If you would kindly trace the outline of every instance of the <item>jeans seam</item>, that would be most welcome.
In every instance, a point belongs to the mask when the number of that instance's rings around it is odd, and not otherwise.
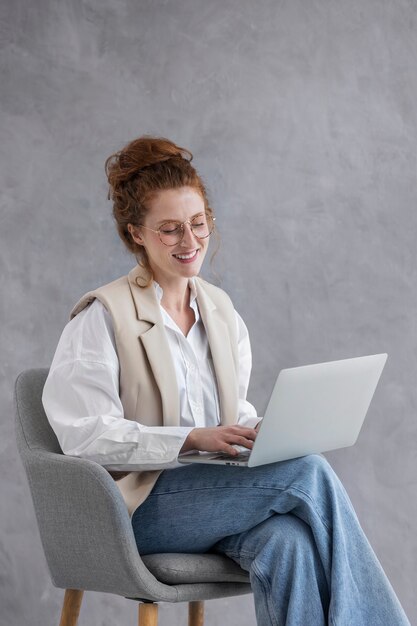
[[[330,626],[337,626],[337,622],[335,620],[333,616],[332,608],[330,606],[329,611],[329,622]]]
[[[258,568],[254,562],[251,566],[254,575],[258,579],[260,583],[263,588],[266,601],[266,605],[270,620],[272,625],[273,623],[275,626],[279,626],[273,607],[271,607],[271,586],[269,581]]]
[[[322,523],[329,535],[331,534],[331,529],[328,525],[327,523],[321,515],[319,511],[316,507],[315,503],[310,494],[295,486],[290,486],[289,491],[293,490],[303,494],[309,501],[311,503],[312,507],[312,508]]]
[[[267,486],[255,484],[248,487],[247,485],[241,487],[237,485],[232,486],[226,485],[203,486],[199,487],[185,488],[179,488],[162,491],[158,491],[154,490],[149,494],[148,498],[164,495],[170,495],[176,493],[194,492],[201,491],[215,490],[219,489],[224,490],[245,490],[249,488],[253,488],[270,489],[280,491],[285,491],[286,487],[279,487]]]
[[[272,490],[281,492],[288,491],[288,492],[295,491],[303,494],[309,501],[312,505],[312,507],[329,534],[331,533],[331,530],[316,508],[314,501],[308,493],[296,486],[284,487],[280,487],[257,485],[253,485],[249,488],[255,488]],[[212,486],[208,487],[201,487],[190,489],[184,489],[178,488],[174,490],[159,492],[151,492],[148,497],[149,498],[177,493],[181,493],[189,491],[201,491],[223,489],[221,490],[231,489],[235,490],[240,489],[244,490],[248,489],[248,486],[241,487],[237,486],[230,487],[226,486]]]

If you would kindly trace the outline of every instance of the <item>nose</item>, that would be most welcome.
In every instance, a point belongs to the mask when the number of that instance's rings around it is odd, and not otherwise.
[[[183,226],[184,229],[183,234],[183,238],[181,242],[181,246],[184,247],[191,247],[196,244],[196,239],[189,223],[185,222]]]

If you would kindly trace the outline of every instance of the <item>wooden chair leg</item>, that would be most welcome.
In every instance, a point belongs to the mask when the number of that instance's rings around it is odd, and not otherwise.
[[[138,626],[158,626],[158,603],[139,603],[139,609]]]
[[[64,599],[61,615],[60,626],[77,626],[78,619],[84,591],[82,590],[70,589],[66,589]]]
[[[188,626],[203,626],[204,622],[204,601],[193,601],[189,603],[189,617]]]

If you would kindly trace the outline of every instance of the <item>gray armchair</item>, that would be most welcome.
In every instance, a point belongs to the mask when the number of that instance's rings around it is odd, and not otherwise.
[[[129,516],[123,499],[112,478],[103,467],[93,462],[64,455],[46,417],[41,400],[43,387],[48,373],[48,369],[33,369],[22,372],[17,378],[15,386],[16,434],[18,448],[28,479],[43,547],[53,584],[66,590],[60,626],[76,626],[84,590],[113,593],[139,602],[139,626],[157,626],[157,602],[189,602],[189,626],[203,626],[203,600],[251,593],[248,574],[229,558],[216,554],[154,554],[141,557],[138,552]]]

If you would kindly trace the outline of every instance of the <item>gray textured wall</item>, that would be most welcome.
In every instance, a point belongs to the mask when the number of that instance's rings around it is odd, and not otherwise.
[[[416,357],[416,258],[417,4],[411,0],[290,0],[254,2],[250,0],[75,0],[2,0],[0,85],[1,269],[1,483],[0,580],[1,626],[57,624],[63,592],[51,586],[41,548],[25,476],[16,453],[12,421],[12,386],[17,373],[27,367],[48,366],[72,305],[86,291],[126,273],[133,263],[116,235],[111,219],[103,168],[104,159],[125,142],[145,132],[166,135],[194,151],[196,164],[209,187],[224,245],[215,267],[250,330],[255,360],[249,396],[262,414],[277,371],[284,367],[386,351],[390,356],[357,445],[327,455],[347,488],[365,530],[412,622],[417,623],[415,598],[417,550]],[[86,594],[82,624],[135,624],[136,604],[118,597]],[[255,623],[251,598],[207,603],[208,624],[248,625]],[[163,607],[161,624],[185,623],[185,607]]]

